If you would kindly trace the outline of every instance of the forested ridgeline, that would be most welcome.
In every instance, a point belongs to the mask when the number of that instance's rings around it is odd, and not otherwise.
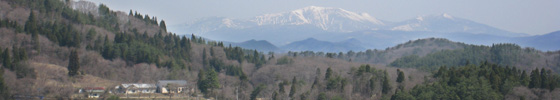
[[[422,85],[418,85],[409,91],[405,90],[396,90],[391,99],[396,100],[411,100],[418,99],[422,100],[431,99],[433,100],[438,99],[447,99],[454,100],[459,99],[476,100],[487,99],[498,100],[506,98],[507,99],[550,99],[559,98],[556,94],[560,92],[557,88],[560,84],[560,76],[556,73],[554,73],[550,70],[536,68],[530,72],[513,67],[502,66],[485,62],[478,65],[474,64],[469,64],[458,67],[441,67],[431,76],[436,79],[434,82],[428,82]]]
[[[384,50],[378,50],[376,49],[356,52],[352,51],[335,53],[306,51],[300,52],[288,52],[287,55],[294,57],[324,57],[342,59],[354,62],[371,63],[403,68],[416,68],[428,71],[433,71],[439,68],[439,66],[461,66],[469,63],[474,64],[480,64],[486,61],[503,66],[517,66],[523,70],[530,70],[539,67],[543,67],[554,70],[552,72],[560,72],[560,52],[556,51],[550,51],[544,52],[531,48],[523,48],[516,44],[506,43],[500,43],[489,46],[479,45],[471,45],[457,42],[453,42],[446,39],[438,38],[427,38],[407,42]]]
[[[406,68],[417,68],[429,71],[433,71],[439,68],[435,66],[459,66],[469,64],[480,64],[487,61],[488,62],[497,64],[503,66],[511,66],[509,67],[517,66],[523,70],[530,70],[535,68],[542,67],[553,70],[553,72],[560,73],[560,52],[543,52],[536,50],[532,48],[522,48],[515,44],[506,44],[495,44],[491,46],[479,46],[473,45],[467,46],[463,49],[449,50],[444,50],[426,55],[426,56],[411,55],[400,58],[389,64],[391,66]]]

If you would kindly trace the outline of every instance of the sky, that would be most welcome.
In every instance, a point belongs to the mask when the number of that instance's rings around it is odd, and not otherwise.
[[[365,12],[378,19],[386,21],[397,22],[415,18],[419,16],[447,13],[453,16],[467,19],[512,32],[525,33],[532,35],[537,35],[544,34],[560,30],[560,0],[86,0],[98,3],[102,3],[114,10],[123,11],[127,13],[131,10],[136,11],[142,14],[148,14],[151,16],[156,16],[160,19],[164,19],[168,26],[183,24],[200,18],[209,17],[223,17],[244,19],[265,14],[274,13],[286,12],[309,6],[315,6],[341,8],[353,12]]]

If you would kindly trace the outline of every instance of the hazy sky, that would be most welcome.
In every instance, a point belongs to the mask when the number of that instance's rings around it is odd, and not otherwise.
[[[309,6],[316,6],[342,8],[354,12],[365,12],[381,20],[396,22],[414,18],[420,15],[429,15],[447,13],[453,16],[467,19],[492,26],[509,31],[532,34],[543,34],[560,30],[560,0],[87,0],[105,4],[114,10],[118,10],[127,12],[131,9],[140,13],[158,17],[158,19],[164,19],[169,26],[178,24],[182,24],[198,18],[216,16],[234,18],[248,18],[269,13],[276,13],[289,11]]]

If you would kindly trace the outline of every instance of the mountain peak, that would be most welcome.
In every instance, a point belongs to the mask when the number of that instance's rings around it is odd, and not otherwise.
[[[444,13],[441,15],[445,18],[452,19],[454,19],[453,16],[450,15],[446,13]]]
[[[312,25],[317,27],[323,30],[346,32],[357,30],[365,30],[373,28],[368,26],[381,26],[385,24],[383,22],[373,17],[366,13],[358,13],[345,10],[340,8],[327,7],[311,6],[306,7],[287,12],[267,14],[260,16],[254,17],[256,18],[250,21],[255,22],[258,26],[267,25]],[[358,28],[356,29],[350,29],[352,28]]]

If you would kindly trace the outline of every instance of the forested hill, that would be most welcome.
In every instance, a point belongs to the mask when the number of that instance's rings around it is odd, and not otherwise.
[[[432,77],[437,79],[433,83],[429,84],[418,85],[409,91],[405,90],[396,90],[394,95],[390,98],[393,100],[413,100],[417,99],[422,100],[436,100],[440,99],[451,100],[465,99],[470,100],[481,100],[485,99],[496,100],[500,100],[505,99],[510,100],[539,99],[546,100],[558,98],[557,94],[560,93],[557,89],[560,81],[560,76],[551,72],[550,70],[540,69],[537,68],[530,71],[521,70],[514,67],[502,66],[486,62],[479,64],[467,64],[463,66],[439,67]],[[545,92],[549,90],[551,91],[556,90],[555,92]]]
[[[35,96],[42,95],[47,97],[68,98],[73,98],[76,90],[80,88],[95,86],[113,87],[120,83],[151,83],[161,80],[181,79],[196,83],[196,75],[201,70],[215,70],[221,73],[227,74],[227,77],[234,77],[245,76],[244,69],[260,67],[266,62],[267,56],[260,52],[252,50],[247,50],[237,47],[224,46],[222,42],[209,41],[197,36],[182,37],[167,31],[165,21],[154,16],[144,15],[136,11],[124,12],[113,11],[103,4],[98,5],[85,1],[59,0],[0,0],[0,49],[2,70],[4,78],[1,87],[2,97],[23,96]],[[220,69],[227,69],[222,73]],[[36,92],[38,88],[43,90]]]
[[[444,50],[432,53],[424,56],[414,55],[405,56],[396,60],[389,64],[390,66],[408,68],[417,68],[427,70],[434,70],[441,66],[456,66],[465,65],[470,63],[475,64],[480,64],[484,62],[489,62],[504,66],[516,67],[520,68],[524,70],[530,70],[536,68],[541,68],[552,69],[556,73],[560,72],[560,52],[544,52],[536,50],[532,48],[522,48],[515,44],[506,44],[495,44],[491,46],[469,45],[461,49],[449,50]]]
[[[443,50],[448,50],[461,49],[469,45],[468,44],[460,43],[441,38],[427,38],[425,39],[411,40],[405,43],[392,47],[387,48],[384,50],[373,49],[369,49],[364,51],[359,51],[337,52],[315,52],[311,51],[295,52],[288,52],[289,55],[306,56],[324,56],[352,61],[355,62],[378,64],[386,65],[392,62],[398,58],[405,56],[414,55],[424,56],[431,53],[436,52]]]
[[[384,65],[403,68],[415,68],[430,71],[437,69],[442,66],[461,66],[469,63],[474,64],[480,64],[483,62],[488,62],[497,64],[503,66],[518,67],[524,70],[530,70],[536,68],[542,68],[551,69],[555,72],[560,73],[560,51],[549,51],[545,52],[537,50],[533,48],[521,48],[518,44],[502,43],[494,44],[490,46],[480,45],[474,45],[456,42],[441,38],[427,38],[425,39],[412,40],[402,44],[382,50],[377,50],[377,49],[355,52],[354,51],[334,53],[328,53],[307,51],[303,52],[289,52],[288,55],[309,56],[324,56],[333,58],[342,59],[349,61]]]

